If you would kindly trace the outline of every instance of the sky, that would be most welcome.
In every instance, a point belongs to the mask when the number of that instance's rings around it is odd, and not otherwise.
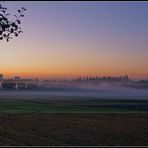
[[[133,79],[148,79],[148,57],[147,59],[148,51],[148,2],[102,2],[96,1],[92,2],[78,1],[69,2],[51,1],[6,1],[4,5],[7,6],[8,10],[12,15],[17,14],[17,10],[22,7],[24,7],[28,10],[24,12],[25,17],[21,19],[22,24],[21,25],[23,32],[19,37],[14,37],[9,43],[4,40],[0,41],[0,72],[7,78],[13,77],[17,75],[26,78],[39,78],[43,79],[60,78],[73,78],[79,76],[99,76],[108,75],[112,76],[127,75]]]

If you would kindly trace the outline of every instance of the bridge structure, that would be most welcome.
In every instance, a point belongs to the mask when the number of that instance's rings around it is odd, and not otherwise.
[[[42,80],[44,81],[38,80],[39,81],[31,80],[22,80],[24,79],[18,80],[8,80],[10,79],[6,80],[8,79],[2,79],[4,80],[0,80],[0,90],[3,90],[4,88],[4,86],[3,88],[4,84],[13,84],[15,89],[18,90],[23,84],[23,88],[26,89],[28,88],[31,83],[32,86],[32,84],[36,86],[48,86],[52,87],[63,86],[63,82],[65,86],[65,82],[55,81],[57,82],[53,81],[46,81]],[[66,82],[67,84],[68,86],[68,82]]]
[[[28,85],[32,84],[39,85],[47,83],[48,83],[50,82],[40,81],[26,80],[0,80],[0,89],[3,90],[4,88],[3,89],[3,84],[7,84],[5,83],[10,84],[14,84],[16,90],[18,90],[20,85],[24,85],[24,88],[27,89],[28,87]]]

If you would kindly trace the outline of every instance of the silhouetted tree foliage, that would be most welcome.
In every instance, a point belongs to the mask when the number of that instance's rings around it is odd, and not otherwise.
[[[83,76],[83,78],[81,77],[79,77],[76,79],[73,80],[79,81],[92,80],[103,80],[107,81],[105,80],[110,81],[128,81],[129,79],[129,78],[126,74],[125,76],[113,77],[109,76],[105,76],[101,77],[96,76],[92,77],[94,76],[85,76],[87,77]]]
[[[6,39],[7,42],[10,41],[8,40],[13,38],[11,36],[12,34],[17,37],[19,34],[23,32],[20,26],[21,24],[20,18],[23,17],[24,17],[24,16],[23,12],[27,10],[23,7],[22,7],[16,11],[19,13],[16,15],[14,15],[15,19],[13,21],[9,20],[8,16],[11,14],[7,12],[7,8],[2,5],[2,3],[3,3],[5,2],[0,2],[0,40]]]

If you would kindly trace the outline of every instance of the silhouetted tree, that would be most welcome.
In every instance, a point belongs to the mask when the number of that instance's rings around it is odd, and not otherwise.
[[[4,7],[3,5],[4,1],[1,1],[0,4],[0,40],[6,39],[7,43],[9,40],[10,39],[12,39],[11,35],[13,34],[14,35],[17,37],[19,34],[23,32],[21,29],[20,25],[21,23],[20,18],[23,17],[24,17],[24,16],[23,12],[27,10],[23,7],[21,7],[21,8],[17,10],[18,14],[13,16],[16,18],[12,21],[7,17],[11,14],[7,12],[7,7]]]

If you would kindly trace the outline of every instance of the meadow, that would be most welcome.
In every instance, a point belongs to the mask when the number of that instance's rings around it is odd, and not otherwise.
[[[56,95],[44,96],[26,96],[14,95],[4,96],[0,95],[0,146],[134,146],[148,146],[148,123],[148,100],[140,98],[141,99],[122,98],[118,99],[113,97],[107,98],[84,96],[62,96]]]
[[[148,112],[148,101],[146,100],[127,100],[129,99],[123,100],[111,99],[107,100],[101,99],[97,99],[86,97],[72,97],[72,100],[71,97],[49,96],[51,97],[45,98],[39,98],[35,99],[31,98],[26,98],[21,99],[17,98],[18,99],[12,98],[1,98],[0,101],[0,113],[118,113],[116,112],[123,113],[137,113]]]
[[[94,114],[92,113],[88,114],[76,113],[23,113],[14,113],[12,114],[8,113],[0,114],[0,145],[3,146],[147,146],[148,144],[148,115],[143,113],[142,114],[136,113],[135,114],[131,113],[126,114],[120,113],[106,113],[102,114],[98,113]]]

